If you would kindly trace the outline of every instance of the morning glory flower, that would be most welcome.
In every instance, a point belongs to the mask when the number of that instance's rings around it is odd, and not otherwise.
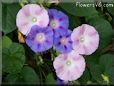
[[[54,33],[54,36],[59,36],[59,34],[63,34],[66,33],[69,25],[69,20],[67,15],[66,15],[62,12],[55,9],[51,9],[49,10],[48,10],[50,21],[49,26],[53,29]]]
[[[65,54],[61,54],[57,57],[55,59],[53,63],[54,68],[56,72],[57,77],[61,79],[62,80],[67,81],[71,81],[76,80],[81,77],[81,76],[83,73],[85,69],[85,61],[83,57],[84,56],[79,55],[76,51],[73,50],[69,53]]]
[[[49,23],[49,18],[47,10],[43,8],[36,4],[28,4],[23,7],[21,8],[23,9],[20,9],[17,15],[16,22],[17,26],[19,30],[22,34],[26,35],[30,32],[31,28],[33,25],[37,25],[41,27],[46,27]]]
[[[73,42],[73,49],[77,51],[78,51],[78,53],[86,55],[89,55],[96,51],[97,47],[98,49],[99,41],[99,35],[95,28],[92,26],[85,24],[82,25],[74,29],[71,35],[71,38]]]
[[[57,78],[56,82],[57,80],[57,85],[65,85],[70,83],[67,81],[62,80],[58,78]]]
[[[55,49],[61,52],[62,53],[67,53],[71,51],[72,50],[72,46],[71,35],[71,31],[69,29],[66,34],[62,34],[56,37],[55,35],[54,40],[54,45]]]
[[[26,44],[36,53],[48,50],[49,49],[53,46],[53,32],[51,28],[50,27],[42,28],[36,25],[32,27],[31,30],[26,39]]]

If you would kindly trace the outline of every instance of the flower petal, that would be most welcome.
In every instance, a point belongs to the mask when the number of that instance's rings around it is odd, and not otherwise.
[[[25,5],[23,8],[22,6],[22,10],[21,8],[17,14],[16,20],[16,24],[19,29],[20,32],[27,36],[30,31],[32,26],[37,25],[40,27],[46,27],[47,26],[49,22],[49,18],[47,10],[46,10],[38,5],[36,4],[29,4]]]
[[[70,81],[77,80],[83,73],[85,69],[85,61],[83,57],[84,56],[79,55],[78,53],[73,50],[69,53],[65,54],[61,54],[57,57],[55,59],[53,63],[54,68],[56,72],[57,76],[58,77],[62,80],[66,81]],[[69,64],[66,62],[70,61],[70,63]]]
[[[98,48],[99,42],[99,35],[95,28],[92,26],[85,24],[82,25],[74,29],[72,34],[71,35],[71,40],[73,41],[73,45],[72,45],[74,50],[78,51],[80,54],[90,55],[91,54],[94,52],[96,52],[94,51]]]

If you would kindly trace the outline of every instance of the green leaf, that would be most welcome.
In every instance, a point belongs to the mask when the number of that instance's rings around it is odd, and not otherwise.
[[[81,23],[79,18],[71,15],[69,15],[69,22],[70,20],[69,25],[69,29],[73,30],[75,28],[79,26],[80,24]]]
[[[101,53],[94,53],[85,57],[86,63],[89,64],[90,63],[91,65],[91,62],[97,63],[98,65],[99,61],[99,54]]]
[[[86,84],[90,79],[90,73],[88,69],[86,68],[83,74],[79,80],[82,82],[80,83]]]
[[[17,82],[19,75],[17,74],[8,74],[6,78],[7,83],[10,84],[15,84]]]
[[[7,36],[3,36],[2,39],[2,46],[3,48],[7,48],[12,44],[12,40],[8,37]]]
[[[103,81],[102,77],[101,76],[102,72],[99,65],[92,63],[90,64],[89,65],[90,72],[91,74],[93,79],[97,81],[98,83],[102,83]]]
[[[114,55],[110,54],[104,54],[106,55],[102,55],[100,58],[100,62],[99,63],[103,70],[105,71],[112,67],[113,65],[114,67],[113,62],[114,64]]]
[[[23,83],[26,84],[39,84],[39,77],[34,70],[33,68],[32,70],[32,68],[28,66],[24,66],[21,72],[20,77]]]
[[[89,21],[88,21],[90,25],[94,26],[98,32],[100,37],[99,51],[101,51],[101,49],[102,49],[108,45],[112,40],[113,32],[111,24],[106,20],[98,17],[93,18],[89,19]]]
[[[25,54],[24,49],[22,45],[17,43],[12,43],[9,48],[4,48],[3,51],[3,71],[7,73],[18,73],[22,70],[21,69],[23,66],[25,62]]]
[[[47,84],[51,84],[52,85],[56,84],[56,82],[54,78],[52,73],[48,74],[48,75],[45,82]]]
[[[15,4],[13,3],[11,4],[3,4],[2,11],[3,11],[2,14],[2,21],[3,19],[2,23],[3,21],[2,27],[3,25],[3,29],[2,29],[5,34],[9,33],[16,29],[16,15],[21,7],[20,8],[19,4]]]
[[[73,3],[61,3],[59,4],[62,9],[63,9],[70,14],[74,15],[75,16],[80,16],[80,17],[93,15],[97,14],[97,12],[95,8],[93,7],[80,7],[78,4],[76,7],[76,2],[71,2]]]
[[[109,81],[110,84],[114,84],[114,65],[112,68],[111,66],[108,70],[104,71],[106,72],[107,75],[108,73],[109,79],[110,83]]]

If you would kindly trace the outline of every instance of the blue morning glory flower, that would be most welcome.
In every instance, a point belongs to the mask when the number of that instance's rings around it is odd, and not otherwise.
[[[54,33],[54,36],[59,36],[59,34],[63,34],[67,32],[69,24],[69,20],[67,15],[62,12],[55,9],[52,9],[48,10],[50,21],[49,26],[53,29]]]
[[[31,30],[26,39],[26,44],[36,53],[48,50],[49,49],[53,46],[53,30],[49,27],[42,28],[36,25],[34,25],[31,29]]]
[[[72,46],[71,35],[71,31],[69,29],[66,34],[62,34],[57,37],[54,37],[54,45],[55,49],[61,52],[62,53],[67,53],[71,51],[72,50]]]

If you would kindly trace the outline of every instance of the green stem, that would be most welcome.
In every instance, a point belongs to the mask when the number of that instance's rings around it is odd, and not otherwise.
[[[42,57],[42,55],[41,54],[37,54],[34,56],[35,58],[38,66],[39,65],[44,63]]]

